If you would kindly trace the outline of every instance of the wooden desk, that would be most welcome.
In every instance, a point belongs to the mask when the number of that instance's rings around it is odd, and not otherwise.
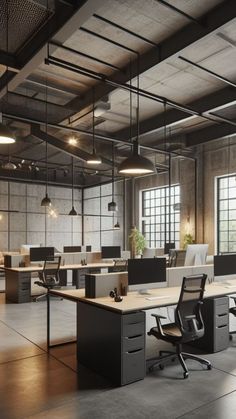
[[[5,270],[6,288],[6,300],[15,303],[25,303],[31,301],[31,273],[35,272],[39,272],[43,270],[43,266],[30,266],[28,267],[16,267],[12,268],[4,267],[0,267],[0,269]],[[114,265],[114,262],[102,263],[92,263],[85,265],[78,264],[68,265],[61,265],[60,270],[61,277],[62,281],[62,285],[66,285],[66,275],[67,270],[72,270],[75,274],[76,283],[76,287],[79,288],[80,273],[84,270],[86,270],[90,272],[94,269],[108,268]]]
[[[129,293],[124,297],[122,302],[116,303],[110,297],[106,297],[93,299],[86,299],[84,295],[84,290],[54,290],[50,291],[51,294],[58,295],[77,303],[77,355],[79,362],[92,369],[119,385],[124,385],[144,378],[146,373],[145,360],[145,310],[174,305],[178,302],[180,291],[180,287],[168,287],[166,288],[154,289],[150,291],[152,296],[162,297],[155,300],[146,300],[147,296],[140,295],[136,292]],[[229,288],[227,285],[217,284],[206,285],[204,298],[218,297],[236,293],[236,279]]]

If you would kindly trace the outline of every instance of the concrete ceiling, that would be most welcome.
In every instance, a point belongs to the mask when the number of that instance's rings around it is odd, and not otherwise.
[[[8,147],[0,145],[0,159],[3,165],[9,159],[19,165],[15,171],[0,169],[0,177],[45,181],[45,140],[48,142],[49,179],[51,183],[71,184],[71,157],[75,158],[75,185],[88,186],[108,181],[111,177],[112,157],[112,141],[115,141],[115,165],[130,153],[128,141],[135,138],[137,130],[136,112],[137,108],[137,87],[139,87],[139,120],[140,144],[147,147],[140,152],[154,160],[153,150],[147,150],[148,146],[157,149],[156,162],[161,161],[158,151],[166,150],[188,156],[193,156],[197,145],[235,134],[236,118],[236,10],[234,0],[206,0],[202,2],[195,0],[145,0],[100,0],[96,1],[42,0],[3,0],[0,7],[0,18],[2,29],[0,39],[0,104],[4,122],[16,133],[17,143]],[[96,108],[103,106],[105,111],[95,118],[96,149],[103,159],[102,165],[92,169],[85,162],[86,157],[92,150],[92,118],[93,96]],[[67,145],[71,136],[77,141],[76,146]]]

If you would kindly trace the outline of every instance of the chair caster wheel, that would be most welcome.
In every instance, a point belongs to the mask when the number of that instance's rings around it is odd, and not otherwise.
[[[183,377],[184,375],[184,379],[188,378],[189,374],[188,372],[184,372]]]
[[[160,370],[163,370],[164,369],[164,365],[162,364],[160,364],[159,367]]]
[[[212,365],[207,365],[207,370],[212,370]]]

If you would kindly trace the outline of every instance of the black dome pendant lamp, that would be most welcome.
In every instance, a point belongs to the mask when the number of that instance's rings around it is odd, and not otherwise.
[[[69,213],[68,215],[72,216],[76,216],[78,215],[74,207],[74,159],[72,156],[72,208]]]

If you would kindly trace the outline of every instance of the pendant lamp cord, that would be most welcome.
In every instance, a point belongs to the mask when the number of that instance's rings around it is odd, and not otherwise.
[[[114,201],[114,144],[112,141],[112,201]]]
[[[45,149],[46,154],[45,158],[46,162],[46,193],[47,195],[48,187],[48,144],[47,140],[48,128],[48,86],[47,77],[46,75],[45,84],[46,89],[45,92],[46,97],[45,106],[45,113],[46,113],[45,117],[46,125],[45,123],[46,139],[46,151]]]
[[[74,207],[74,159],[72,156],[72,207]]]
[[[93,96],[93,105],[92,120],[92,125],[93,129],[92,133],[93,143],[93,153],[95,153],[95,117],[94,112],[95,114],[94,110],[95,106],[95,97],[94,86],[92,92]]]
[[[140,56],[138,53],[137,58],[137,138],[136,140],[138,145],[139,141],[139,115],[140,99],[139,94],[140,82],[139,78],[140,70]]]
[[[132,62],[130,58],[130,142],[132,142]]]

